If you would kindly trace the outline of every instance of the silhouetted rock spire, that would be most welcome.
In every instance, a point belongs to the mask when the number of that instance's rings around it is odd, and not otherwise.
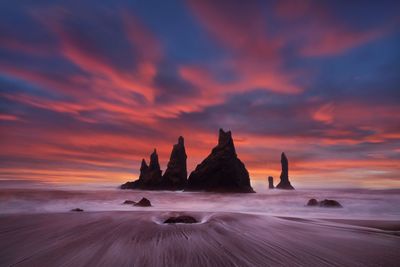
[[[219,131],[218,145],[212,149],[211,153],[207,158],[203,160],[189,176],[186,190],[192,191],[201,190],[205,191],[232,192],[254,192],[250,184],[249,174],[244,165],[237,157],[231,133],[230,131],[225,132],[221,128]]]
[[[156,149],[155,148],[153,152],[150,156],[150,162],[149,166],[148,171],[145,177],[145,186],[149,188],[157,188],[160,183],[161,183],[162,176],[162,172],[160,168],[158,157],[158,155],[156,151]]]
[[[124,189],[168,190],[179,190],[184,189],[190,191],[194,191],[198,190],[203,191],[228,192],[246,192],[244,193],[254,192],[250,184],[249,174],[244,165],[237,156],[231,132],[219,130],[218,144],[212,150],[210,155],[200,163],[187,179],[187,157],[184,144],[184,138],[180,136],[177,143],[173,147],[166,171],[163,177],[161,171],[156,148],[150,156],[150,162],[148,166],[144,158],[141,164],[139,179],[133,182],[128,182],[120,186]]]
[[[128,182],[122,185],[121,184],[121,189],[156,189],[161,184],[162,176],[162,171],[161,171],[156,150],[155,148],[150,157],[150,163],[148,166],[144,158],[142,159],[139,179],[133,182]]]
[[[273,177],[271,176],[268,177],[269,189],[274,189],[274,186]]]
[[[156,151],[156,150],[155,148],[153,152],[150,156],[150,160],[149,169],[151,171],[156,171],[160,170],[159,160],[158,159],[158,155]]]
[[[163,176],[163,186],[170,189],[180,190],[183,189],[186,184],[187,180],[187,157],[184,144],[184,139],[181,135],[178,139],[178,143],[174,145],[171,154],[170,159],[168,163],[167,168]]]
[[[149,168],[149,167],[146,162],[145,159],[142,159],[140,171],[140,175],[139,178],[140,180],[144,180],[146,175],[147,175]]]
[[[213,152],[219,150],[224,149],[226,153],[230,153],[235,155],[233,156],[236,156],[236,153],[232,137],[231,132],[231,131],[224,132],[223,129],[219,129],[219,133],[218,144],[213,150]]]
[[[280,177],[280,182],[277,186],[276,188],[281,189],[294,189],[292,185],[291,185],[289,181],[288,168],[288,160],[284,152],[281,155],[281,167],[282,169]]]

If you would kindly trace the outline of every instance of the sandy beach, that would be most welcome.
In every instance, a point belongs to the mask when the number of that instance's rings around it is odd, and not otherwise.
[[[0,192],[0,266],[212,266],[397,266],[400,261],[400,217],[398,206],[400,197],[397,191],[373,190],[297,190],[293,192],[262,190],[254,194],[225,194],[154,191],[122,191],[114,188],[90,190],[81,190],[62,188],[2,188]],[[320,199],[324,197],[338,199],[344,208],[308,208],[304,205],[310,197]],[[200,222],[195,224],[162,224],[166,218],[177,215],[191,215]],[[126,199],[137,200],[144,196],[151,200],[152,207],[138,207],[122,204]],[[84,212],[70,212],[74,208],[82,208]]]
[[[110,212],[57,213],[45,214],[3,215],[0,220],[0,266],[193,266],[397,266],[400,259],[400,229],[385,230],[379,229],[379,221],[372,222],[377,228],[360,226],[356,226],[357,222],[314,220],[295,218],[280,218],[264,215],[256,215],[233,213],[166,212],[154,211],[114,211]],[[190,214],[201,222],[197,224],[185,224],[167,225],[162,223],[168,216],[177,214]],[[385,226],[389,222],[380,222]],[[362,220],[359,225],[366,225]]]
[[[62,213],[2,216],[0,226],[0,266],[89,266],[397,266],[400,259],[399,251],[400,243],[399,228],[392,231],[380,230],[380,221],[373,222],[377,228],[353,226],[346,221],[334,223],[321,220],[310,220],[295,218],[279,218],[267,216],[232,213],[170,212],[115,211],[105,212]],[[197,218],[201,223],[189,225],[182,224],[172,225],[161,224],[163,220],[173,214],[189,214]]]

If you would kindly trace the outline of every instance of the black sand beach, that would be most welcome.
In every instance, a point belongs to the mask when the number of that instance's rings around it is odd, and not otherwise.
[[[98,212],[3,215],[0,218],[0,266],[164,266],[398,266],[400,242],[399,229],[384,230],[375,228],[356,226],[354,220],[347,228],[345,220],[337,223],[332,221],[289,218],[279,218],[271,216],[234,213],[137,211]],[[191,214],[201,223],[168,225],[162,223],[167,217],[179,214]],[[375,226],[379,226],[379,221],[374,221]],[[387,226],[388,221],[381,224]]]

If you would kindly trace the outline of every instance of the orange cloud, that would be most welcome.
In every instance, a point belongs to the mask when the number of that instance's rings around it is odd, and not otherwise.
[[[313,115],[313,119],[314,119],[317,121],[323,122],[328,124],[333,122],[334,118],[334,107],[333,103],[327,103],[329,104],[325,104],[318,108]]]

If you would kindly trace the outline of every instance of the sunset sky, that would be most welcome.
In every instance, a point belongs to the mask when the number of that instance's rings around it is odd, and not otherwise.
[[[298,187],[343,187],[400,188],[400,1],[237,1],[229,0],[192,1],[164,0],[128,1],[64,1],[1,1],[0,13],[0,179],[33,180],[61,183],[120,183],[137,178],[141,159],[147,158],[156,146],[164,171],[172,148],[180,134],[185,137],[189,173],[206,156],[217,142],[218,128],[232,131],[238,155],[249,171],[252,180],[266,181],[269,174],[278,179],[280,171],[280,152],[285,151],[289,159],[291,182]]]

